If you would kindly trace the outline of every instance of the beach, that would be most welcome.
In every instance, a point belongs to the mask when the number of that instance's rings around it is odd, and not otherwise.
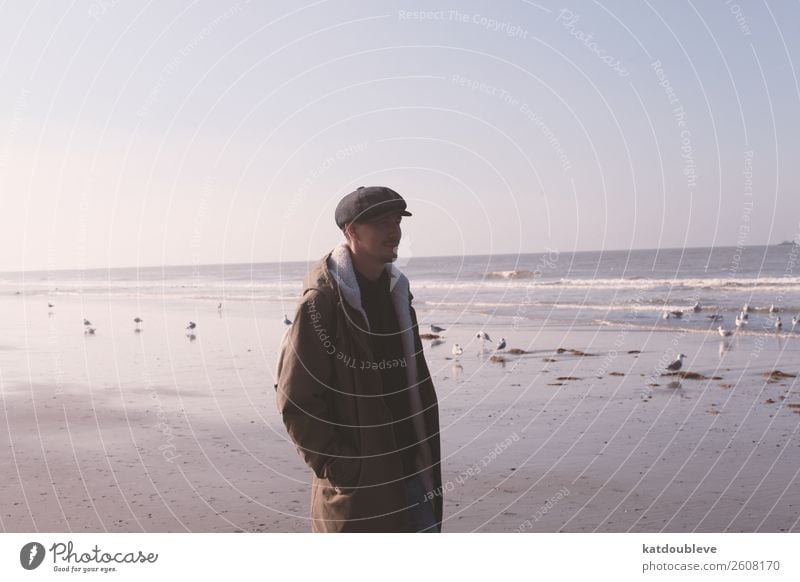
[[[723,340],[713,327],[670,321],[647,326],[530,318],[436,308],[425,302],[425,291],[414,291],[421,332],[432,322],[446,328],[439,347],[423,340],[440,407],[445,532],[800,532],[800,399],[796,374],[800,373],[800,333],[741,333]],[[0,495],[1,526],[5,532],[308,532],[311,473],[289,441],[275,405],[274,370],[286,314],[292,319],[296,302],[225,301],[218,311],[216,298],[188,299],[165,295],[56,294],[52,310],[43,294],[9,293],[0,296],[0,389],[3,417]],[[687,354],[682,368],[700,377],[663,376],[663,365],[679,353]],[[474,338],[479,329],[525,353],[493,352],[493,345]],[[450,354],[453,342],[465,348],[458,360]],[[95,335],[85,335],[82,318],[91,320]],[[192,336],[185,328],[190,320],[198,324]],[[138,332],[132,318],[144,319]]]

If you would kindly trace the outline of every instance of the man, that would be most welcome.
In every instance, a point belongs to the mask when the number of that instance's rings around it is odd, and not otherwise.
[[[311,500],[312,532],[441,532],[443,505],[441,476],[438,402],[423,352],[407,277],[393,263],[401,237],[401,216],[411,216],[402,197],[387,187],[361,187],[339,201],[335,214],[336,223],[348,239],[315,263],[305,278],[303,297],[281,347],[277,368],[277,403],[290,438],[313,472]]]

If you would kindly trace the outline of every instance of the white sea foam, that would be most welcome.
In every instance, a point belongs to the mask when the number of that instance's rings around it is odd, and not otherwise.
[[[553,280],[538,278],[535,283],[507,281],[499,282],[482,280],[416,281],[415,288],[463,288],[491,286],[506,287],[513,285],[524,287],[532,285],[548,287],[559,287],[567,289],[577,288],[614,289],[659,289],[670,288],[693,289],[734,289],[741,291],[750,289],[764,291],[775,290],[800,291],[800,277],[788,277],[730,278],[661,278],[632,277],[628,278],[564,278]],[[504,274],[508,271],[502,271],[486,277],[507,279],[525,278],[521,275],[511,276]]]

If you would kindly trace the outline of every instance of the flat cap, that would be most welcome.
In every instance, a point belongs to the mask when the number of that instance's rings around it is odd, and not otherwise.
[[[398,193],[387,187],[379,186],[361,187],[342,198],[335,209],[335,220],[338,227],[343,230],[347,223],[355,221],[364,222],[386,213],[400,211],[403,216],[413,216],[406,209],[406,202]]]

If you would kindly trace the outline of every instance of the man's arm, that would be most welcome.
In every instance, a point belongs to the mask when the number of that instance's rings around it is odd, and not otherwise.
[[[355,478],[354,472],[357,466],[357,459],[346,459],[358,453],[348,444],[343,442],[337,429],[337,419],[333,418],[327,399],[328,391],[333,389],[336,349],[333,328],[336,315],[327,295],[313,288],[306,293],[283,342],[277,368],[277,404],[288,433],[306,463],[318,477],[331,479],[339,484],[348,484]],[[332,479],[330,468],[336,474]]]

